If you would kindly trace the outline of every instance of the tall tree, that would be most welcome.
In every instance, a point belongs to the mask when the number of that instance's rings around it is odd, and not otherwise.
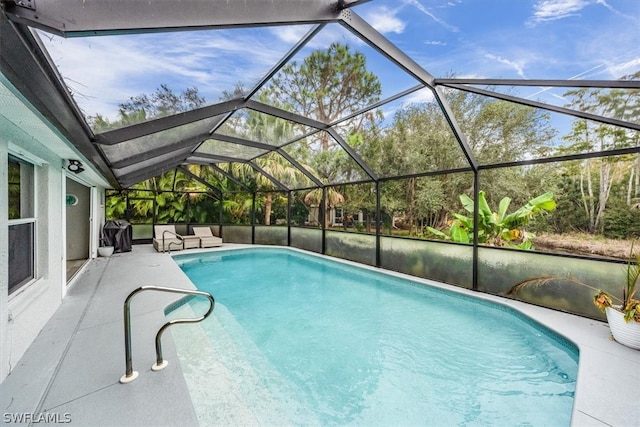
[[[271,145],[277,148],[294,137],[294,123],[287,120],[259,112],[248,110],[236,114],[227,122],[228,128],[235,136]],[[291,188],[295,188],[300,182],[305,182],[306,178],[303,173],[282,156],[274,152],[270,152],[255,159],[257,165],[276,180]],[[264,211],[264,225],[270,225],[273,203],[284,196],[269,190],[277,189],[275,183],[265,175],[257,172],[247,163],[239,163],[233,169],[234,173],[251,187],[258,189],[265,190]],[[274,104],[273,100],[268,100],[265,92],[258,94],[260,102]],[[242,90],[237,89],[234,94],[224,94],[228,99]]]
[[[367,70],[366,57],[362,52],[352,52],[348,46],[338,43],[332,43],[327,50],[317,50],[313,52],[301,62],[294,61],[286,65],[272,80],[269,86],[263,89],[263,94],[271,103],[327,124],[360,110],[379,100],[382,92],[380,82],[375,74]],[[307,158],[298,159],[310,165],[324,182],[335,183],[339,177],[346,181],[353,173],[353,163],[342,149],[332,144],[330,135],[322,131],[317,137],[301,143],[307,147],[299,153]],[[340,127],[345,135],[357,134],[365,127],[374,125],[378,115],[375,111],[355,117],[342,123]],[[339,203],[343,196],[335,193],[335,189],[329,189],[333,203]],[[309,204],[319,200],[318,191],[305,197]],[[325,205],[325,226],[328,226],[328,214],[329,206]],[[316,150],[312,141],[317,141],[318,145]]]
[[[494,163],[498,161],[513,161],[540,156],[540,152],[545,152],[554,133],[549,125],[547,115],[531,108],[512,103],[492,100],[482,96],[452,90],[446,92],[447,100],[468,141],[474,156],[482,163]],[[378,167],[382,175],[390,176],[453,169],[468,166],[466,159],[439,105],[434,102],[405,105],[395,114],[393,123],[376,142],[367,158]],[[402,215],[412,230],[418,230],[419,222],[425,222],[433,228],[445,227],[451,213],[459,210],[458,198],[460,194],[471,194],[473,187],[471,175],[458,173],[425,178],[408,177],[403,181],[404,185],[385,197],[385,202],[399,210],[397,214]],[[514,168],[506,168],[482,171],[483,187],[489,200],[496,202],[508,196],[516,203],[524,203],[532,197],[547,190],[533,186],[525,188],[521,185],[523,179],[522,172]],[[392,203],[389,197],[403,199]]]
[[[348,114],[353,113],[379,100],[381,93],[381,85],[376,75],[367,70],[366,57],[362,52],[351,52],[349,46],[334,42],[327,50],[316,50],[301,62],[294,61],[286,65],[272,80],[271,84],[265,89],[270,99],[292,111],[328,124]],[[373,119],[373,115],[361,115],[344,124],[350,128],[358,128],[363,125],[364,121]]]
[[[614,184],[628,176],[627,204],[631,205],[639,194],[634,182],[640,156],[636,154],[617,158],[604,158],[587,159],[582,162],[579,172],[579,185],[582,197],[582,205],[589,222],[589,233],[602,233],[604,229],[604,219],[608,201]],[[640,122],[640,91],[615,89],[607,90],[600,88],[583,88],[569,91],[564,96],[570,99],[568,106],[583,111],[632,122]],[[570,143],[559,152],[596,152],[640,146],[640,133],[622,128],[581,119],[574,121],[571,132],[563,138]],[[640,72],[623,77],[623,79],[640,79]]]
[[[119,104],[119,109],[118,118],[112,121],[99,114],[88,117],[88,121],[94,132],[98,133],[113,129],[131,125],[149,120],[192,110],[204,106],[206,101],[205,98],[200,96],[196,87],[191,87],[186,89],[179,93],[174,92],[167,84],[162,84],[151,94],[141,94],[131,97],[126,101]]]
[[[166,84],[162,84],[152,94],[140,94],[119,105],[119,116],[117,120],[111,121],[100,115],[89,117],[89,122],[94,132],[99,133],[112,129],[127,126],[149,120],[195,109],[201,107],[206,103],[205,98],[200,96],[197,88],[193,87],[186,89],[179,93],[175,92]],[[133,185],[133,189],[140,190],[142,194],[154,194],[156,205],[156,220],[160,222],[173,222],[184,221],[186,217],[187,199],[191,198],[195,201],[203,196],[197,192],[208,190],[199,183],[184,183],[190,180],[180,173],[176,174],[173,170],[164,174]],[[132,197],[132,201],[129,206],[129,216],[144,222],[151,222],[153,199],[147,195],[139,198]],[[176,184],[176,180],[188,190],[179,197],[171,193]],[[118,207],[114,206],[110,209],[115,212],[122,210]]]
[[[143,112],[147,119],[152,119],[172,115],[177,113],[189,111],[204,106],[205,98],[200,96],[196,87],[191,87],[184,90],[180,93],[176,93],[166,84],[161,84],[159,88],[153,93],[149,95],[145,94],[141,94],[130,98],[127,102],[120,104],[120,114],[125,117]]]
[[[383,176],[409,175],[416,173],[440,170],[466,166],[462,152],[438,106],[434,103],[418,103],[405,106],[396,112],[393,123],[380,138],[374,138],[372,146],[378,153],[368,153],[365,158],[377,167]],[[454,194],[459,192],[456,179],[436,179],[438,185],[428,185],[426,180],[412,177],[402,181],[403,185],[395,189],[390,195],[385,197],[386,206],[395,206],[398,211],[386,213],[392,218],[391,227],[395,227],[395,219],[400,218],[409,225],[412,234],[416,231],[418,218],[433,216],[436,222],[445,221],[447,209],[442,203],[443,193],[450,192]],[[395,196],[400,200],[396,203],[390,203],[389,197]],[[435,210],[431,212],[426,211],[427,206]],[[451,189],[452,183],[457,189]],[[453,203],[450,208],[455,209]]]

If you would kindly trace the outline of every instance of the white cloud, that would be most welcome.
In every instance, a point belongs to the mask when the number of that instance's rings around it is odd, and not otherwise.
[[[285,26],[281,27],[274,27],[270,29],[271,33],[282,41],[294,45],[299,42],[306,33],[310,30],[310,26]]]
[[[484,56],[489,59],[494,60],[500,63],[508,66],[515,70],[518,75],[524,79],[525,77],[523,66],[517,62],[506,59],[499,56],[488,53],[487,52]]]
[[[427,45],[438,46],[446,46],[447,44],[446,42],[438,41],[431,41],[427,40],[423,42]]]
[[[265,29],[253,32],[206,31],[64,39],[47,35],[42,37],[49,53],[82,110],[88,115],[99,113],[111,119],[116,118],[119,104],[136,95],[154,92],[163,82],[176,92],[195,86],[209,103],[217,102],[223,90],[231,90],[240,80],[247,86],[255,84],[291,47],[293,43],[274,43],[271,37],[265,37]]]
[[[568,102],[567,98],[565,98],[565,97],[552,92],[550,92],[550,95],[555,98],[558,99],[564,103]]]
[[[453,32],[457,32],[458,28],[447,23],[441,19],[436,16],[417,0],[406,0],[406,3],[414,6],[420,11],[428,16],[436,22],[447,29]]]
[[[484,74],[470,73],[466,73],[458,76],[455,76],[461,79],[482,79],[491,78]]]
[[[557,20],[575,16],[580,16],[580,11],[589,6],[595,5],[602,6],[611,12],[629,20],[637,22],[639,16],[627,15],[621,12],[612,6],[605,0],[542,0],[534,5],[533,15],[527,24],[534,27],[538,23]],[[630,2],[637,0],[629,0]]]
[[[576,15],[581,10],[594,2],[591,0],[544,0],[534,4],[534,11],[533,15],[530,19],[531,24],[561,19]]]
[[[428,89],[429,88],[425,88],[412,93],[403,99],[403,104],[424,103],[434,102],[434,96],[432,90]]]
[[[321,31],[305,46],[312,49],[327,49],[332,43],[337,42],[354,46],[357,45],[362,45],[366,44],[362,40],[340,25],[328,25]]]
[[[623,76],[631,74],[636,72],[640,70],[640,56],[627,61],[620,63],[608,64],[607,69],[610,74],[612,78],[617,79]]]
[[[364,17],[375,29],[384,34],[389,33],[393,33],[400,34],[404,31],[406,24],[396,16],[397,11],[393,11],[386,7],[382,6],[370,10]]]
[[[637,22],[639,18],[638,16],[628,15],[625,14],[619,11],[613,7],[609,4],[608,4],[606,0],[596,0],[596,3],[603,6],[608,9],[612,12],[624,18],[629,19],[635,22]]]

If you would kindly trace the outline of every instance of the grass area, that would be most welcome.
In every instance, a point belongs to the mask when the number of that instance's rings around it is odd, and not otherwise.
[[[612,239],[597,235],[574,232],[575,233],[555,234],[550,234],[542,233],[536,236],[533,240],[534,244],[538,250],[560,251],[575,254],[607,257],[628,260],[633,240]],[[640,246],[636,244],[636,251]]]

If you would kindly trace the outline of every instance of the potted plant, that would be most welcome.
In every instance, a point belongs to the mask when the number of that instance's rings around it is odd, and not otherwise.
[[[640,349],[640,301],[635,295],[640,277],[640,253],[633,254],[633,246],[627,263],[626,276],[626,283],[622,290],[622,298],[621,300],[601,290],[594,296],[594,304],[605,313],[614,339],[620,343],[636,349]]]
[[[616,296],[571,277],[562,279],[575,284],[589,288],[596,292],[593,298],[593,304],[605,313],[613,338],[618,342],[628,347],[640,350],[640,300],[635,296],[640,279],[640,253],[634,253],[632,244],[626,267],[625,283],[622,288],[622,299]],[[508,291],[506,295],[517,296],[518,291],[527,286],[534,284],[542,285],[559,278],[547,277],[527,280],[516,285]]]

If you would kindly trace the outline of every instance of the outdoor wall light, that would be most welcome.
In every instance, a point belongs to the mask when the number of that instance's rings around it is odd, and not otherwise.
[[[82,172],[85,170],[82,166],[82,163],[78,160],[74,160],[70,159],[67,168],[69,171],[77,174]]]

